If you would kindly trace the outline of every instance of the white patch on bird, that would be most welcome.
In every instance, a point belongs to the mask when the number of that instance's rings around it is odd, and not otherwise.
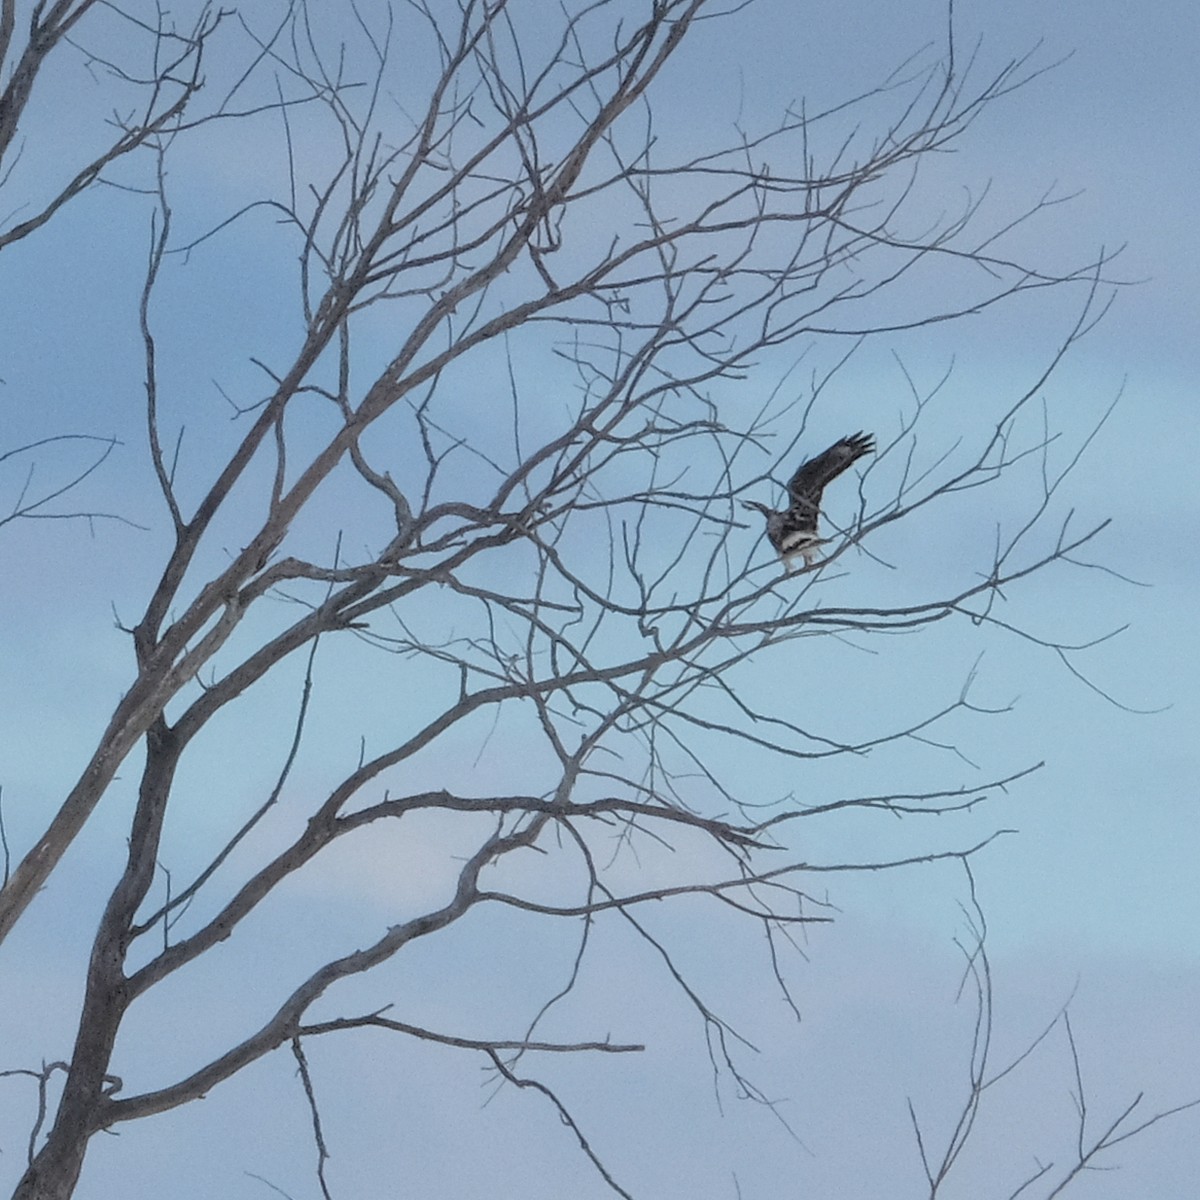
[[[799,552],[805,547],[818,545],[823,539],[818,538],[815,534],[805,531],[798,531],[782,535],[780,543],[781,552],[789,552],[794,553]]]

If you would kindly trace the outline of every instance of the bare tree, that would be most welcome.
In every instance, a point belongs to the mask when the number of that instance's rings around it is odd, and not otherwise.
[[[846,808],[893,817],[967,812],[1035,768],[1025,761],[987,781],[872,790],[856,772],[869,752],[956,739],[961,718],[988,711],[958,680],[945,703],[852,733],[828,727],[819,700],[775,681],[837,647],[956,621],[979,635],[1029,636],[996,606],[1041,570],[1074,561],[1103,525],[1076,525],[1058,494],[1082,446],[1063,451],[1033,408],[1062,357],[1106,308],[1105,257],[1066,266],[1023,261],[1009,240],[1055,201],[991,220],[981,200],[931,205],[922,169],[966,135],[977,116],[1040,71],[1023,59],[986,71],[954,54],[909,60],[877,87],[816,112],[797,104],[771,126],[696,133],[650,103],[712,24],[739,18],[702,0],[540,5],[481,0],[380,9],[288,3],[233,15],[201,5],[183,33],[152,5],[36,4],[23,46],[8,2],[0,26],[8,86],[0,103],[0,144],[10,219],[0,247],[36,234],[68,204],[106,184],[150,233],[137,317],[144,358],[145,444],[158,500],[122,517],[168,527],[171,541],[141,613],[127,624],[136,666],[76,783],[30,846],[6,854],[0,937],[14,929],[123,772],[139,777],[123,860],[97,922],[73,1050],[46,1066],[13,1068],[39,1088],[21,1200],[70,1197],[93,1135],[191,1103],[271,1053],[292,1054],[312,1113],[322,1193],[328,1151],[305,1045],[348,1029],[371,1029],[478,1052],[503,1081],[542,1092],[613,1192],[625,1196],[618,1156],[602,1152],[559,1094],[525,1065],[541,1054],[627,1054],[641,1048],[589,1033],[565,1042],[539,1037],[539,1025],[574,986],[598,922],[620,922],[652,949],[705,1026],[715,1070],[766,1103],[740,1062],[736,1034],[690,982],[645,912],[650,902],[699,895],[764,933],[776,984],[794,1007],[779,958],[803,926],[830,919],[815,886],[828,873],[968,858],[996,834],[947,850],[822,863],[795,832]],[[962,445],[925,449],[922,417],[945,381],[886,408],[838,413],[836,434],[874,427],[879,452],[831,491],[832,536],[814,567],[786,573],[738,502],[776,500],[850,356],[867,337],[929,327],[1045,289],[1061,291],[1072,315],[1043,372],[989,415],[964,414]],[[285,898],[290,883],[363,835],[404,837],[427,817],[447,846],[445,895],[435,903],[401,902],[381,931],[365,917],[358,943],[282,984],[264,975],[254,1029],[171,1080],[138,1091],[123,1084],[118,1041],[144,1004]],[[338,989],[481,909],[501,907],[534,932],[548,920],[575,930],[575,969],[524,1028],[481,1038],[358,1007]],[[254,352],[259,380],[224,389],[238,439],[226,453],[194,432],[209,419],[169,363],[185,306],[169,290],[195,263],[216,260],[229,280],[273,263],[267,307],[293,324]],[[33,200],[16,154],[41,78],[60,63],[90,70],[117,94],[115,135]],[[921,531],[930,513],[1023,473],[1035,483],[975,561],[903,598],[887,584],[899,530]],[[261,728],[265,754],[287,728],[270,785],[251,803],[223,807],[221,840],[195,869],[174,867],[188,775],[222,791],[230,770],[209,740],[238,719]],[[255,160],[254,195],[216,214],[204,180],[225,162]],[[66,489],[92,487],[94,464],[35,494],[19,487],[12,516],[46,515]],[[343,746],[320,726],[333,717],[372,728],[352,764],[324,783]],[[322,666],[349,662],[357,679],[318,715]],[[803,384],[778,365],[816,348],[826,356]],[[845,766],[832,787],[817,772],[825,761]],[[335,993],[336,1017],[313,1013]],[[291,294],[275,290],[294,263]]]

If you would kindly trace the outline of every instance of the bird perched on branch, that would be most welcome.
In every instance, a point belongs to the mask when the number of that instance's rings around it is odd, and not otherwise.
[[[787,485],[790,503],[786,510],[774,511],[757,501],[743,501],[744,507],[760,512],[766,519],[767,537],[790,571],[792,558],[802,554],[805,567],[811,566],[816,557],[817,547],[825,541],[817,533],[821,498],[825,487],[861,457],[875,450],[874,436],[860,432],[842,439],[819,455],[803,463],[794,474]]]

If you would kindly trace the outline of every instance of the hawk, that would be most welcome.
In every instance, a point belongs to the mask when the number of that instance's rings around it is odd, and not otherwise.
[[[875,449],[874,436],[860,432],[842,439],[817,456],[803,463],[796,471],[787,485],[790,503],[786,510],[774,511],[757,501],[743,501],[744,507],[760,512],[766,519],[766,536],[790,571],[792,558],[802,554],[805,567],[811,566],[816,558],[817,547],[826,541],[818,535],[818,523],[822,493],[826,486],[859,459]]]

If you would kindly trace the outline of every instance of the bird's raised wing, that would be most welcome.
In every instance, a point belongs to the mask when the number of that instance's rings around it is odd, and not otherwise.
[[[825,486],[863,456],[874,451],[874,436],[860,432],[839,441],[822,453],[802,464],[787,485],[792,508],[798,512],[816,517]]]

